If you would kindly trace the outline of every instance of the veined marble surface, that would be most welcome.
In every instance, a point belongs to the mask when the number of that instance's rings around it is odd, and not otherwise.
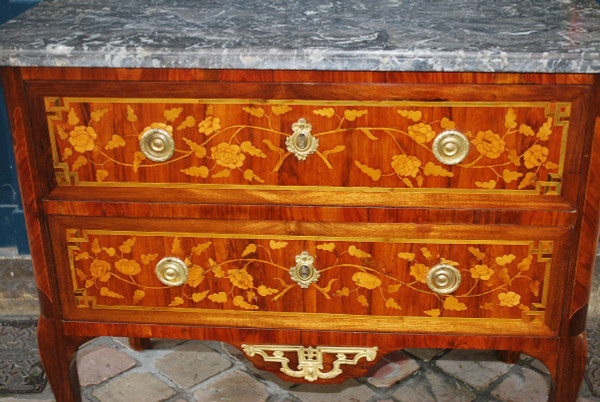
[[[555,72],[600,73],[600,5],[590,0],[254,0],[49,0],[0,27],[0,65],[33,66],[134,67],[354,70]]]

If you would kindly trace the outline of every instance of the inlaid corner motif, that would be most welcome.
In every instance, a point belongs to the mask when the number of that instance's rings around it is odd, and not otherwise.
[[[184,185],[213,185],[292,186],[396,188],[496,191],[507,190],[547,194],[560,194],[570,113],[570,103],[392,102],[340,102],[280,101],[214,100],[89,99],[46,97],[45,101],[57,182],[62,185],[107,185],[118,183],[137,185],[172,183]],[[467,138],[470,150],[465,160],[455,165],[445,165],[436,159],[432,146],[437,135],[448,130],[457,130]],[[139,138],[150,129],[160,129],[172,137],[175,145],[174,155],[168,161],[154,162],[140,151]],[[299,121],[313,129],[310,137],[313,148],[298,159],[290,150],[290,139]]]
[[[318,238],[300,241],[287,238],[264,239],[228,238],[216,235],[181,235],[133,232],[129,234],[71,229],[67,231],[68,254],[75,297],[79,308],[166,308],[239,310],[281,312],[310,312],[363,315],[520,319],[529,322],[537,318],[542,320],[547,300],[547,289],[552,260],[553,242],[485,242],[429,244],[410,239],[389,243],[327,241]],[[439,263],[451,265],[459,271],[462,278],[459,288],[451,294],[438,294],[427,286],[427,274],[432,267]],[[155,277],[155,266],[163,257],[175,257],[185,261],[189,273],[185,285],[174,287],[165,286]],[[303,287],[290,278],[290,269],[295,265],[294,256],[306,249],[314,256],[314,264],[320,275],[318,280]],[[227,250],[239,250],[231,255]]]

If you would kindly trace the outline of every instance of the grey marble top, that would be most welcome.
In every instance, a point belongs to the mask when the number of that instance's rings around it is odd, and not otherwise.
[[[590,0],[237,0],[48,0],[0,27],[0,65],[25,66],[140,67],[351,70],[425,71],[484,71],[600,73],[600,5]]]

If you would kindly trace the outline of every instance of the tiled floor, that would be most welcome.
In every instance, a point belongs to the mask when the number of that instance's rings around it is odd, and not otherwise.
[[[410,349],[393,353],[380,360],[367,377],[347,381],[339,385],[294,384],[280,380],[272,374],[256,370],[237,349],[219,342],[180,341],[176,340],[153,340],[151,349],[140,352],[128,348],[126,339],[102,337],[86,344],[78,354],[79,375],[84,400],[108,402],[157,401],[177,402],[188,401],[262,401],[269,402],[290,401],[365,402],[390,401],[545,401],[548,395],[549,377],[544,366],[524,354],[518,363],[511,365],[497,361],[495,354],[489,351]],[[27,260],[0,260],[0,316],[32,316],[37,310],[31,277],[31,269]],[[42,394],[10,395],[0,396],[1,401],[37,400],[44,401],[53,400],[51,390],[47,387]],[[594,307],[591,311],[589,325],[597,325],[600,321],[597,308],[600,293],[597,282],[594,287]],[[593,396],[585,383],[579,400],[600,401]]]

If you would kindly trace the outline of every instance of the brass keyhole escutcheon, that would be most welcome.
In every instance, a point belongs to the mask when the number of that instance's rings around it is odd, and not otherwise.
[[[185,262],[175,257],[165,257],[156,264],[155,273],[158,279],[164,284],[170,286],[181,286],[188,280],[188,268]]]
[[[153,128],[144,132],[140,137],[139,144],[141,152],[149,159],[156,162],[162,162],[171,158],[175,149],[174,141],[171,135],[165,130],[158,128]]]
[[[307,288],[310,284],[316,282],[320,276],[320,272],[313,266],[315,258],[311,254],[306,251],[304,251],[295,257],[296,265],[293,267],[291,267],[289,272],[292,280],[299,284],[299,286],[303,288]]]
[[[457,290],[461,282],[461,273],[454,267],[447,264],[438,264],[430,269],[427,276],[427,286],[433,291],[439,294],[448,294]]]
[[[441,133],[436,137],[432,145],[432,150],[437,160],[446,165],[455,165],[463,161],[469,153],[469,148],[470,148],[468,139],[460,132],[453,130],[449,130]]]
[[[304,160],[311,154],[316,152],[319,144],[319,140],[311,135],[312,125],[302,118],[301,117],[296,123],[292,124],[292,128],[293,134],[286,139],[286,146],[289,152],[290,152],[296,156],[298,160]]]

